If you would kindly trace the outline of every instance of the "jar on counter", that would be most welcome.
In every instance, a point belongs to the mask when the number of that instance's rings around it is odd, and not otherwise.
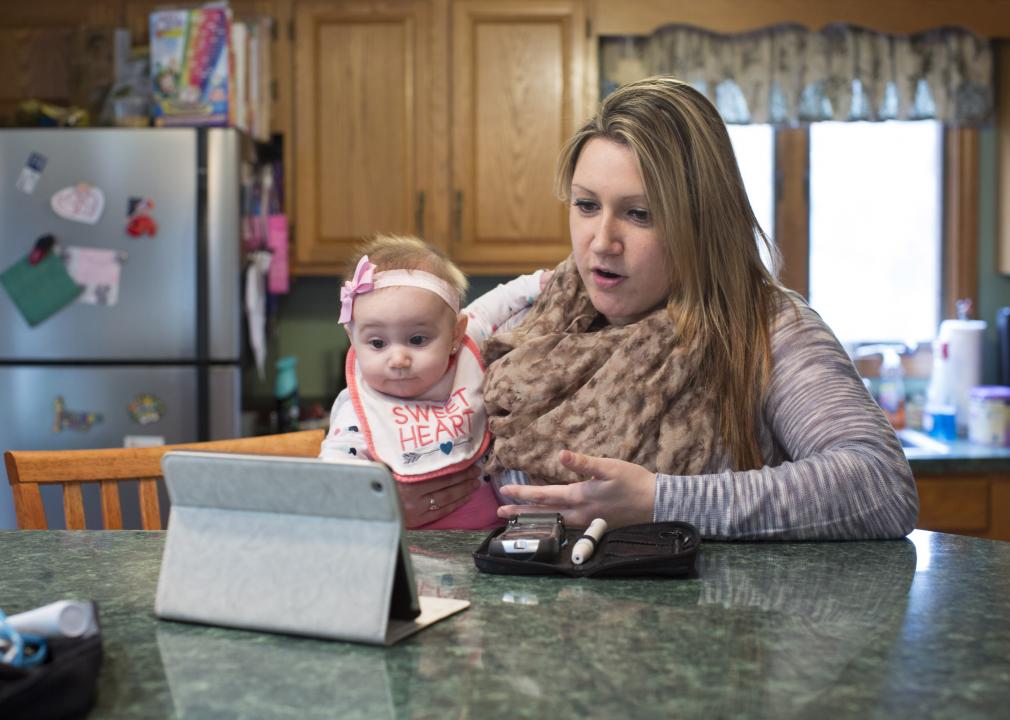
[[[969,396],[969,410],[968,439],[975,443],[993,446],[1010,446],[1010,387],[1002,386],[979,386],[971,389]]]

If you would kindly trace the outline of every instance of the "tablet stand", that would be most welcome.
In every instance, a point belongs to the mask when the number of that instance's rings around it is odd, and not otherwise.
[[[467,607],[469,602],[453,598],[417,598],[409,552],[404,541],[395,482],[384,467],[374,463],[332,463],[309,459],[185,452],[166,453],[163,467],[172,505],[155,606],[156,615],[165,619],[389,645]]]

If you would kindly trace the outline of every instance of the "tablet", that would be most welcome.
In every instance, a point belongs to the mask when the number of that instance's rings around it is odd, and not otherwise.
[[[168,619],[372,643],[389,644],[469,605],[466,601],[454,600],[448,605],[418,598],[409,552],[405,542],[395,481],[384,465],[360,460],[333,462],[318,459],[178,451],[166,453],[161,462],[171,506],[155,606],[157,616]]]

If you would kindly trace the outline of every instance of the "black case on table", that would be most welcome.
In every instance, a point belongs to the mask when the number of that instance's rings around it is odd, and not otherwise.
[[[0,663],[0,717],[4,720],[39,719],[43,718],[55,720],[85,717],[94,704],[102,652],[101,631],[85,638],[52,638],[47,640],[48,656],[41,665],[28,668],[19,668]]]
[[[516,559],[490,555],[488,550],[491,540],[506,529],[498,527],[487,536],[473,555],[476,566],[482,572],[497,574],[546,575],[566,575],[572,577],[643,577],[647,576],[688,577],[695,574],[695,561],[700,542],[698,530],[689,523],[672,521],[627,526],[608,531],[602,536],[590,558],[581,565],[574,565],[570,558],[576,540],[584,534],[584,529],[566,528],[566,542],[555,562]]]

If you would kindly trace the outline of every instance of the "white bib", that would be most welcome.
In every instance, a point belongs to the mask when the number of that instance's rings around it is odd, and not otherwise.
[[[364,382],[354,349],[349,349],[346,364],[349,394],[372,457],[389,466],[396,480],[408,482],[424,480],[451,473],[469,466],[479,459],[488,447],[490,436],[481,390],[485,368],[476,343],[467,335],[449,372],[454,374],[451,389],[445,401],[408,400],[387,395],[374,390]]]

